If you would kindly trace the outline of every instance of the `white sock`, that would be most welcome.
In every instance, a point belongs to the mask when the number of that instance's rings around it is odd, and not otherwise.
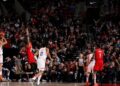
[[[96,73],[94,76],[94,84],[96,84]]]
[[[31,78],[34,80],[36,80],[36,77]]]
[[[2,71],[0,71],[0,75],[2,75]]]
[[[89,74],[87,74],[86,78],[86,82],[89,82]]]
[[[41,74],[38,78],[37,83],[38,86],[40,84],[41,76]]]

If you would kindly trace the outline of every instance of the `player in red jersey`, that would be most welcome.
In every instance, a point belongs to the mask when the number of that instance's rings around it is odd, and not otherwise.
[[[22,56],[27,55],[28,62],[31,66],[31,70],[35,71],[37,67],[35,58],[34,57],[34,53],[32,51],[32,44],[29,37],[29,33],[28,28],[26,30],[27,40],[25,40],[26,44],[25,42],[25,46],[22,47],[20,51],[20,52]]]
[[[35,70],[36,62],[35,58],[34,57],[34,53],[32,51],[32,44],[29,37],[29,32],[27,27],[26,31],[27,37],[26,49],[26,53],[28,58],[28,63],[32,66],[30,67],[34,69],[31,70]]]
[[[97,78],[96,74],[97,72],[101,72],[103,69],[104,60],[103,62],[104,53],[103,49],[101,49],[99,45],[98,45],[96,49],[95,50],[95,55],[94,53],[95,60],[94,73],[94,85],[96,86],[97,85],[96,78]]]

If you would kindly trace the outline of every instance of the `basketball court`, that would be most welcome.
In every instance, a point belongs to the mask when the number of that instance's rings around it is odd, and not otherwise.
[[[86,86],[85,83],[55,83],[57,82],[53,83],[49,82],[50,83],[43,82],[38,86]],[[0,86],[37,86],[35,83],[31,82],[0,82]],[[98,85],[101,86],[120,86],[120,84],[100,84],[102,85]]]

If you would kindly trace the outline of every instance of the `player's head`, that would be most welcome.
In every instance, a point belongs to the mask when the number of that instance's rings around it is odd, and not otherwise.
[[[97,48],[101,48],[101,44],[99,43],[97,43],[96,46]]]
[[[28,43],[27,39],[24,40],[25,45],[29,44]]]

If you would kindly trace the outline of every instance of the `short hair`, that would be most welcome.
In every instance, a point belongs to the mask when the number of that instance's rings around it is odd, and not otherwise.
[[[98,44],[97,42],[96,47],[101,48],[101,44],[99,42]]]

